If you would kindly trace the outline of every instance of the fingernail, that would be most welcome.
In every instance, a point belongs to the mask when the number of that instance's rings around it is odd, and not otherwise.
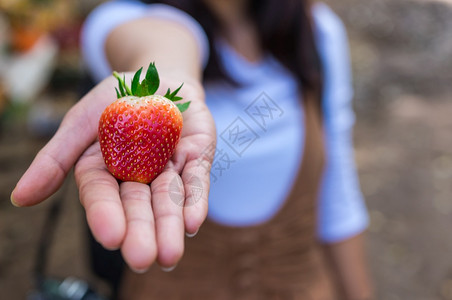
[[[130,267],[132,271],[138,274],[143,274],[147,272],[149,268],[139,269],[134,268]]]
[[[197,231],[191,234],[186,232],[185,235],[190,238],[192,238],[197,235],[197,234],[199,230],[199,228]]]
[[[175,269],[177,265],[173,265],[175,266],[167,267],[161,267],[162,271],[166,272],[170,272],[174,270]]]
[[[106,250],[113,251],[119,250],[119,247],[115,246],[110,247],[104,246],[103,246]]]
[[[14,200],[13,195],[14,191],[13,191],[10,196],[10,200],[13,206],[14,205],[16,207],[20,207],[20,205]]]

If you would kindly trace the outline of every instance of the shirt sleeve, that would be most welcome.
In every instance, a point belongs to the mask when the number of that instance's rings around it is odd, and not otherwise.
[[[324,67],[324,88],[323,103],[326,158],[326,167],[321,187],[318,215],[318,238],[324,242],[329,243],[341,241],[353,236],[365,230],[368,224],[368,214],[360,188],[354,158],[352,134],[352,129],[355,119],[352,107],[352,98],[353,94],[351,79],[349,52],[345,28],[339,19],[326,4],[316,4],[313,11],[317,34],[317,42],[319,51]]]
[[[208,41],[204,31],[198,22],[185,12],[171,6],[163,4],[147,4],[137,1],[112,1],[102,4],[92,11],[84,23],[81,33],[81,48],[83,60],[86,67],[96,82],[101,80],[110,75],[112,71],[105,54],[105,43],[108,36],[113,29],[126,22],[145,17],[161,18],[179,23],[191,32],[196,40],[199,47],[203,66],[207,64],[209,53]]]

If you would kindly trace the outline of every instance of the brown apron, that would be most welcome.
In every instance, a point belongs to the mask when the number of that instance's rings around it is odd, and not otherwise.
[[[166,274],[155,264],[148,272],[140,275],[127,270],[122,283],[121,298],[125,300],[156,299],[176,299],[237,300],[241,299],[254,300],[279,299],[332,300],[336,299],[332,283],[316,237],[316,212],[319,187],[324,161],[323,135],[317,106],[310,97],[305,103],[305,125],[306,130],[304,155],[296,183],[281,210],[271,219],[263,224],[250,227],[228,227],[206,220],[196,237],[186,239],[185,252],[176,269]]]

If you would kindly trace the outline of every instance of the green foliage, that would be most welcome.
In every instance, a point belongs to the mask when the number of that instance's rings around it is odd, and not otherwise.
[[[121,75],[114,70],[113,75],[118,81],[118,88],[115,88],[118,99],[127,96],[132,96],[143,97],[147,96],[154,95],[160,85],[160,81],[159,77],[158,72],[155,66],[155,63],[151,62],[147,70],[145,78],[140,82],[140,78],[143,68],[141,68],[135,73],[131,83],[131,88],[125,83],[125,79],[124,75],[121,79]],[[177,89],[172,92],[169,87],[164,97],[174,102],[184,99],[177,94],[183,86],[183,82]],[[180,111],[183,112],[189,107],[191,101],[180,104],[176,104]]]

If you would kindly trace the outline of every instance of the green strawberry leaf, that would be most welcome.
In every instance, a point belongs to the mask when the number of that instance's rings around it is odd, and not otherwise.
[[[138,87],[141,74],[143,67],[142,67],[135,73],[132,82],[131,89],[132,95],[136,95],[136,92]]]
[[[155,63],[151,62],[149,66],[146,75],[144,82],[145,81],[147,85],[147,90],[148,94],[146,95],[153,95],[157,90],[160,84],[159,77],[157,70],[155,66]]]
[[[173,92],[172,93],[168,87],[168,89],[164,97],[172,101],[178,101],[182,99],[182,97],[176,96],[178,92],[179,92],[183,85],[183,83]]]
[[[159,75],[154,62],[151,62],[147,70],[145,78],[139,83],[140,78],[143,68],[140,68],[134,75],[131,84],[131,89],[125,82],[125,75],[121,78],[119,74],[114,70],[113,75],[118,81],[118,88],[115,88],[117,97],[118,99],[127,96],[133,96],[142,97],[147,96],[154,95],[158,88],[160,84]],[[164,97],[172,101],[178,101],[184,99],[177,94],[183,86],[183,82],[177,89],[172,92],[169,87]],[[191,101],[181,104],[176,104],[180,111],[183,112],[189,107]]]
[[[129,87],[125,82],[125,75],[123,75],[123,80],[122,80],[126,94],[127,95],[133,95]]]
[[[113,76],[118,80],[119,93],[116,94],[122,96],[118,98],[124,97],[131,94],[132,93],[127,93],[131,91],[125,83],[125,77],[124,75],[122,79],[120,76],[117,72],[113,72]]]
[[[134,94],[134,95],[139,97],[143,97],[148,95],[147,90],[147,83],[144,79],[142,82],[137,85],[136,90]]]
[[[140,84],[139,80],[141,73],[142,68],[136,72],[132,81],[132,89],[131,94],[135,96],[142,97],[152,95],[156,92],[160,84],[159,77],[157,70],[154,63],[150,63],[145,77]]]
[[[120,97],[124,97],[127,94],[124,91],[124,83],[121,78],[117,72],[113,72],[113,76],[116,76],[114,77],[118,80],[119,94],[122,96]]]
[[[181,113],[182,113],[187,110],[191,102],[189,100],[188,102],[182,103],[183,104],[177,103],[176,105]]]

